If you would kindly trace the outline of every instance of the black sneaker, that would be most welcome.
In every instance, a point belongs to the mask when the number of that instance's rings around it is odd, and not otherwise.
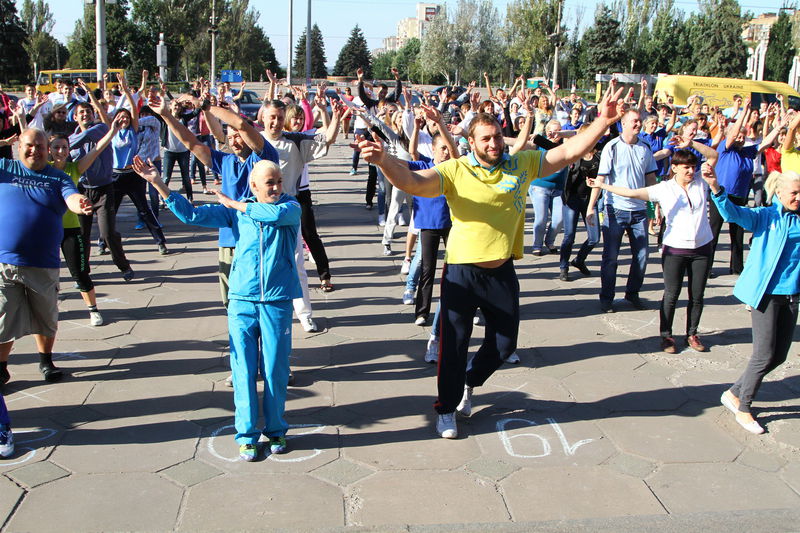
[[[562,268],[561,270],[560,268],[559,280],[562,281],[566,281],[564,282],[570,281],[569,275],[568,273],[568,269],[564,268]]]
[[[123,272],[122,275],[124,281],[129,282],[133,280],[135,274],[134,274],[133,270],[129,268],[129,269]]]
[[[160,244],[158,245],[159,253],[162,255],[167,255],[170,253],[169,252],[165,244]]]
[[[615,311],[614,307],[613,306],[613,302],[609,302],[602,300],[601,299],[600,303],[600,307],[602,312],[605,313],[614,313]]]
[[[570,264],[585,276],[592,276],[591,272],[588,268],[583,262],[579,263],[575,260],[571,260]]]
[[[634,295],[625,295],[625,299],[632,304],[635,309],[640,310],[646,310],[647,308],[646,304],[642,301],[638,295],[632,294]]]

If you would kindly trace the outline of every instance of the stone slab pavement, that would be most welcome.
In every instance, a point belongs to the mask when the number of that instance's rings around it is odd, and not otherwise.
[[[620,300],[616,314],[598,314],[599,251],[590,256],[591,277],[559,282],[555,256],[527,257],[516,264],[521,286],[520,365],[505,365],[476,393],[473,417],[460,422],[460,437],[452,442],[437,437],[432,426],[436,368],[422,361],[430,328],[414,326],[412,307],[402,305],[402,235],[397,234],[393,256],[383,257],[375,211],[364,210],[365,169],[350,177],[350,151],[342,140],[312,170],[317,221],[332,262],[334,292],[325,294],[311,282],[314,314],[323,331],[307,335],[295,324],[291,362],[298,382],[289,391],[290,452],[253,463],[239,463],[232,435],[232,390],[223,384],[228,374],[226,322],[218,291],[215,231],[182,225],[169,213],[162,215],[172,253],[162,258],[147,233],[134,231],[132,208],[122,209],[118,223],[137,278],[126,285],[107,257],[92,257],[100,307],[108,323],[94,329],[65,269],[63,273],[56,359],[70,374],[61,384],[45,384],[38,374],[33,339],[18,341],[11,359],[12,381],[4,388],[17,436],[18,453],[0,463],[0,523],[3,531],[172,531],[254,530],[397,531],[661,531],[712,530],[787,531],[800,529],[800,345],[794,344],[788,362],[768,377],[757,403],[758,415],[769,431],[760,438],[745,433],[718,402],[719,395],[741,370],[750,353],[749,312],[730,295],[734,279],[725,274],[710,281],[701,331],[711,351],[699,354],[686,348],[672,356],[658,351],[657,306],[663,284],[654,246],[643,293],[651,309],[637,312]],[[715,264],[718,273],[727,271],[726,243]],[[472,350],[481,342],[483,327],[475,327]],[[675,319],[677,333],[684,327],[684,310]]]

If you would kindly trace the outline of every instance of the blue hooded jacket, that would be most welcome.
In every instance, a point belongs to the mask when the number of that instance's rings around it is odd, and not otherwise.
[[[302,295],[294,257],[300,223],[301,209],[294,197],[283,194],[275,204],[259,203],[251,199],[246,200],[247,208],[245,213],[217,204],[211,204],[195,207],[185,198],[173,191],[165,203],[182,222],[207,227],[219,228],[238,226],[239,236],[229,279],[229,298],[234,299],[261,302],[292,300]]]
[[[729,200],[727,193],[723,190],[719,195],[710,195],[725,221],[732,222],[753,233],[753,238],[748,257],[741,274],[734,288],[734,297],[756,309],[765,295],[768,285],[778,269],[781,256],[789,233],[790,225],[800,223],[797,213],[786,211],[776,195],[771,206],[755,208],[740,207]]]

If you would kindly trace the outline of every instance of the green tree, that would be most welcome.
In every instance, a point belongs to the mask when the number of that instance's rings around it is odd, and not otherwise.
[[[626,53],[622,46],[622,35],[619,21],[613,15],[610,9],[605,4],[600,4],[597,8],[593,26],[587,29],[582,37],[581,44],[585,69],[583,78],[587,80],[593,80],[595,74],[599,72],[606,73],[618,72],[624,69]]]
[[[701,0],[701,10],[699,15],[696,19],[698,24],[690,30],[692,35],[693,60],[695,65],[694,74],[701,76],[710,76],[740,78],[745,74],[747,59],[746,47],[741,38],[741,30],[744,19],[741,15],[740,6],[736,0]]]
[[[419,57],[420,66],[423,73],[433,77],[438,76],[445,79],[448,85],[453,84],[451,76],[455,71],[454,44],[450,40],[451,27],[446,8],[442,7],[440,14],[428,23],[427,31],[423,37]]]
[[[340,52],[333,70],[334,76],[346,76],[355,77],[358,68],[363,68],[366,78],[372,78],[373,74],[373,67],[372,63],[373,59],[368,48],[367,42],[360,27],[357,24],[351,31],[349,38]],[[378,73],[376,68],[376,76],[381,78],[382,74]]]
[[[516,0],[508,5],[506,21],[506,31],[509,43],[507,51],[507,55],[518,63],[523,73],[543,75],[552,63],[556,41],[550,36],[563,28],[558,28],[559,10],[563,11],[563,3],[559,0]]]
[[[230,0],[222,4],[223,9],[220,15],[217,55],[217,69],[243,69],[243,74],[251,79],[268,68],[277,72],[277,61],[273,47],[263,30],[258,24],[259,13],[249,7],[249,0]]]
[[[792,39],[792,24],[790,18],[785,10],[781,10],[777,20],[770,29],[769,42],[765,57],[765,79],[785,82],[788,81],[789,73],[795,53],[795,48]]]
[[[396,51],[389,50],[376,55],[372,59],[371,72],[367,73],[365,68],[365,76],[368,80],[373,77],[377,79],[388,79],[391,77],[390,70],[393,67],[397,53]]]
[[[23,0],[21,14],[21,21],[28,37],[23,44],[30,60],[30,71],[34,73],[34,63],[39,70],[60,68],[62,64],[66,62],[69,56],[67,48],[57,40],[51,36],[52,29],[55,23],[48,4],[43,0]]]
[[[421,74],[418,63],[418,59],[421,47],[421,41],[416,38],[411,38],[397,51],[394,57],[393,66],[397,68],[401,77],[410,80],[415,80],[419,81]]]
[[[320,30],[317,24],[313,24],[311,31],[311,66],[310,73],[312,78],[327,78],[326,57],[323,38]],[[300,37],[295,48],[295,55],[293,69],[293,76],[304,78],[306,75],[306,32],[304,31]]]
[[[17,14],[16,6],[12,0],[0,0],[0,83],[27,81],[30,74],[28,55],[23,45],[27,37],[25,30]]]
[[[682,13],[674,8],[673,0],[667,0],[660,7],[654,19],[647,39],[642,42],[643,58],[642,72],[651,73],[677,73],[685,69],[674,70],[673,61],[679,56],[683,57],[685,55],[682,50],[685,42],[680,39],[681,31],[684,24]]]

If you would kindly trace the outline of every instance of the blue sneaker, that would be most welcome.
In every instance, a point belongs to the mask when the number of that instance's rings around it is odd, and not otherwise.
[[[287,450],[287,445],[285,437],[270,437],[269,439],[270,449],[271,454],[284,454]]]
[[[258,453],[256,445],[252,444],[242,444],[239,449],[239,458],[243,460],[248,462],[252,462],[256,460]]]
[[[136,222],[138,223],[134,226],[134,230],[141,230],[145,229],[146,225],[142,222]]]
[[[6,425],[0,425],[0,457],[5,458],[10,457],[14,452],[14,443],[13,434],[10,427]]]

